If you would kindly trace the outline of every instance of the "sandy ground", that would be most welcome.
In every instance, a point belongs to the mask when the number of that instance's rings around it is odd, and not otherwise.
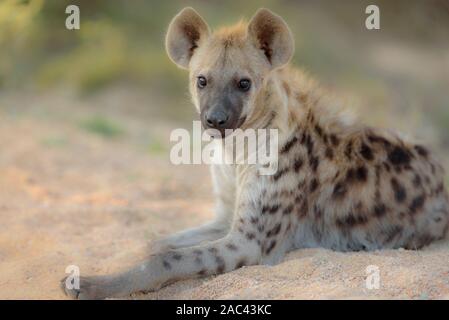
[[[162,130],[146,114],[140,122],[119,114],[128,133],[124,138],[114,139],[105,138],[79,128],[77,121],[90,113],[88,105],[77,105],[69,119],[66,112],[70,106],[60,109],[58,104],[66,98],[6,97],[0,99],[0,240],[0,299],[65,299],[58,285],[68,265],[79,265],[82,274],[99,274],[117,271],[143,258],[149,243],[159,236],[203,223],[212,217],[212,201],[207,168],[201,166],[177,167],[168,162],[168,151],[150,152],[140,144],[142,132],[169,130],[170,126]],[[282,263],[276,266],[257,266],[247,267],[219,276],[179,282],[153,293],[133,295],[135,299],[372,299],[384,298],[407,299],[449,299],[449,242],[435,244],[421,251],[392,250],[366,253],[341,253],[320,249],[301,250],[290,253]],[[371,265],[377,266],[380,273],[380,288],[369,290],[366,286],[367,268]],[[110,101],[96,101],[96,105],[111,105]],[[25,106],[40,104],[40,109]],[[150,129],[147,122],[154,124]]]

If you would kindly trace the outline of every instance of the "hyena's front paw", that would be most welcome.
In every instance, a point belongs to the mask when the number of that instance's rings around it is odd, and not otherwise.
[[[103,299],[109,296],[107,292],[106,292],[104,284],[95,277],[80,277],[79,282],[79,288],[75,288],[72,283],[69,284],[66,277],[60,281],[60,286],[64,293],[69,297],[73,299],[87,300],[92,299]]]

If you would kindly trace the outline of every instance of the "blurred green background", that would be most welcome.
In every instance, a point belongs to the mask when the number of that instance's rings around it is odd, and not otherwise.
[[[445,159],[449,158],[449,0],[349,1],[309,1],[265,0],[229,1],[59,0],[0,0],[0,113],[3,117],[30,114],[37,118],[44,118],[50,123],[75,118],[71,123],[79,129],[97,136],[127,139],[138,138],[145,150],[156,154],[167,152],[168,136],[147,128],[166,126],[167,130],[181,123],[186,126],[195,116],[187,94],[187,73],[176,68],[166,56],[163,43],[166,28],[171,18],[185,6],[193,6],[208,22],[212,28],[231,23],[243,18],[249,19],[259,7],[267,7],[284,17],[294,32],[296,39],[296,52],[293,62],[308,71],[328,87],[340,94],[369,124],[395,128],[419,137],[435,145]],[[381,29],[370,31],[365,28],[365,9],[368,4],[378,4],[381,12]],[[70,4],[78,5],[81,12],[81,30],[67,30],[65,26],[65,7]],[[63,146],[64,137],[49,137],[44,145]],[[136,123],[142,123],[142,132],[135,133]]]

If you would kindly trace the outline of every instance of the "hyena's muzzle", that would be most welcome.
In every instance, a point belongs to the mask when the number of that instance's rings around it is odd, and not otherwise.
[[[200,115],[203,127],[210,130],[209,131],[213,136],[217,136],[214,132],[219,132],[221,137],[225,137],[230,131],[239,128],[245,120],[244,117],[241,117],[244,104],[242,93],[236,90],[232,90],[235,85],[228,84],[224,89],[218,88],[217,87],[216,92],[211,92],[203,96],[200,100],[200,108],[201,110]]]

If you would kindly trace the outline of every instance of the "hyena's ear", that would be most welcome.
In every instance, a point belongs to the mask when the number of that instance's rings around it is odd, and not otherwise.
[[[259,9],[251,20],[248,26],[248,34],[254,42],[257,48],[261,49],[273,68],[281,67],[282,66],[289,62],[294,52],[294,39],[290,30],[285,21],[279,16],[267,9],[262,8]]]
[[[190,60],[193,55],[195,50],[205,38],[207,38],[210,32],[208,25],[193,8],[187,7],[174,17],[169,26],[165,43],[167,53],[171,60],[181,68],[188,69]]]

